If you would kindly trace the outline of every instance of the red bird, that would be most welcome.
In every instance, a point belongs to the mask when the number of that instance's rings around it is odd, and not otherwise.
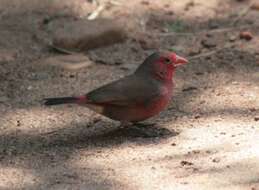
[[[159,113],[169,104],[172,94],[173,82],[172,80],[177,67],[188,62],[186,59],[179,56],[172,52],[156,52],[149,56],[137,69],[133,74],[98,88],[82,96],[75,97],[71,97],[49,98],[45,99],[45,105],[49,106],[50,105],[66,104],[70,103],[85,106],[93,110],[98,113],[115,120],[121,121],[123,123],[143,121]]]

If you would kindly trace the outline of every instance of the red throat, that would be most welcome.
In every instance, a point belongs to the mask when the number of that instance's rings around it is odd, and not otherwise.
[[[159,80],[168,81],[172,81],[172,79],[174,75],[175,69],[176,69],[173,65],[169,64],[171,65],[166,65],[163,63],[164,62],[160,60],[157,65],[156,71],[156,75]]]

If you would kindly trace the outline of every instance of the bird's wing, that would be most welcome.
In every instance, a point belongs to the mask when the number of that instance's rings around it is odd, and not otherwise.
[[[158,96],[159,96],[159,86],[156,81],[155,81],[151,79],[144,79],[134,75],[130,75],[132,76],[129,76],[119,80],[106,85],[99,88],[90,92],[86,95],[87,97],[88,103],[100,105],[111,105],[124,106],[145,105],[147,104],[151,101]]]

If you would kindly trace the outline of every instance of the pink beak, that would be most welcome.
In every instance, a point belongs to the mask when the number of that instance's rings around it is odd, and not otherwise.
[[[176,54],[175,61],[175,66],[178,66],[188,63],[188,60],[184,58],[177,55]]]

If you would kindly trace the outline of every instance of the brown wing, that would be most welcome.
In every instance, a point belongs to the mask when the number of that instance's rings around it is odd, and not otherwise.
[[[156,81],[152,79],[145,78],[134,75],[130,75],[130,76],[124,78],[106,85],[99,88],[90,92],[86,95],[89,102],[89,103],[94,104],[107,104],[121,106],[132,106],[136,105],[147,104],[159,95],[159,86],[158,81]]]

